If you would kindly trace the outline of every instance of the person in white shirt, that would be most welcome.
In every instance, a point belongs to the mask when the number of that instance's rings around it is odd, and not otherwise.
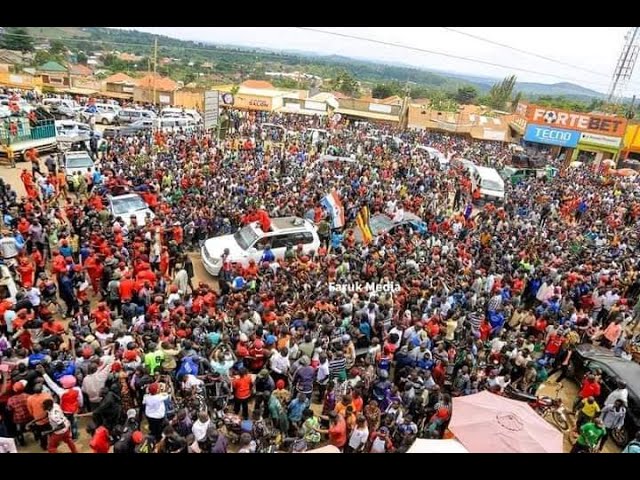
[[[290,367],[290,362],[288,356],[289,353],[287,348],[283,348],[281,352],[276,350],[272,355],[270,359],[270,367],[273,372],[278,375],[282,376],[286,376]]]
[[[43,401],[43,409],[47,412],[49,424],[50,424],[52,431],[49,435],[47,449],[49,453],[57,453],[59,444],[63,442],[67,445],[72,453],[78,453],[71,434],[71,424],[64,414],[60,406],[51,399],[50,398]]]
[[[159,390],[159,386],[156,382],[148,386],[148,392],[143,398],[144,412],[149,424],[149,428],[150,434],[154,436],[158,442],[161,438],[162,430],[164,426],[166,413],[166,401],[169,397],[167,393],[161,392]]]
[[[348,451],[352,453],[358,453],[363,451],[367,443],[369,435],[369,430],[367,424],[366,419],[363,415],[359,415],[356,420],[356,426],[353,430],[349,438],[348,445]]]
[[[202,411],[198,413],[198,419],[193,423],[192,428],[192,432],[197,442],[204,440],[207,434],[207,431],[211,424],[211,421],[207,412],[206,411]]]
[[[608,395],[604,403],[605,406],[613,406],[616,400],[621,400],[626,408],[628,404],[628,391],[626,385],[626,383],[622,381],[618,381],[617,388]]]

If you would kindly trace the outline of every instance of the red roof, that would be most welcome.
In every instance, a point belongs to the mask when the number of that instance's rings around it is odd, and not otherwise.
[[[123,73],[117,73],[108,77],[104,80],[107,83],[128,83],[135,84],[137,81],[133,78]]]
[[[240,85],[247,88],[258,89],[274,89],[274,86],[270,83],[266,81],[256,80],[246,80]]]
[[[89,76],[93,74],[93,73],[92,69],[84,65],[80,64],[74,64],[69,66],[70,72],[73,75],[85,76]]]
[[[174,91],[178,89],[178,84],[170,78],[166,77],[162,77],[158,75],[155,75],[155,80],[153,74],[149,74],[138,81],[137,84],[139,87],[152,89],[153,87],[157,90],[164,91]]]

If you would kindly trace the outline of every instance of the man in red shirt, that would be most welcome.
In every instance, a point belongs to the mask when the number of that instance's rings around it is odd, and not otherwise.
[[[563,336],[556,331],[550,335],[545,348],[545,355],[551,358],[555,358],[558,354],[563,345],[565,340],[564,336]]]
[[[234,399],[234,411],[237,416],[242,408],[242,417],[246,420],[249,418],[248,412],[248,403],[251,396],[253,384],[252,378],[244,367],[239,368],[239,375],[233,378],[232,384]]]
[[[601,393],[601,388],[600,384],[596,378],[594,374],[588,373],[584,378],[581,385],[581,388],[574,404],[574,410],[581,401],[591,397],[598,399]]]
[[[329,438],[329,443],[334,446],[342,450],[347,442],[347,428],[345,419],[339,414],[332,410],[329,414],[330,425],[327,431]]]

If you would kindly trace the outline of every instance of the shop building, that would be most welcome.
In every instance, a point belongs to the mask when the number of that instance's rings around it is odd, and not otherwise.
[[[556,158],[564,158],[567,162],[576,161],[598,164],[607,159],[618,161],[627,125],[627,120],[622,117],[597,113],[579,113],[522,103],[517,106],[517,112],[524,113],[527,123],[523,138],[523,142],[527,148],[540,150]]]

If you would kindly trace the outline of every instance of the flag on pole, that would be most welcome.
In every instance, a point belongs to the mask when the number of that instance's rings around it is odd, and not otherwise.
[[[321,205],[328,211],[332,218],[332,228],[340,228],[344,227],[345,223],[345,214],[343,205],[338,194],[334,188],[331,193],[327,194],[321,201]]]
[[[368,206],[363,206],[358,213],[356,217],[356,223],[362,234],[363,241],[365,245],[370,243],[373,239],[373,235],[370,226],[370,214]]]

